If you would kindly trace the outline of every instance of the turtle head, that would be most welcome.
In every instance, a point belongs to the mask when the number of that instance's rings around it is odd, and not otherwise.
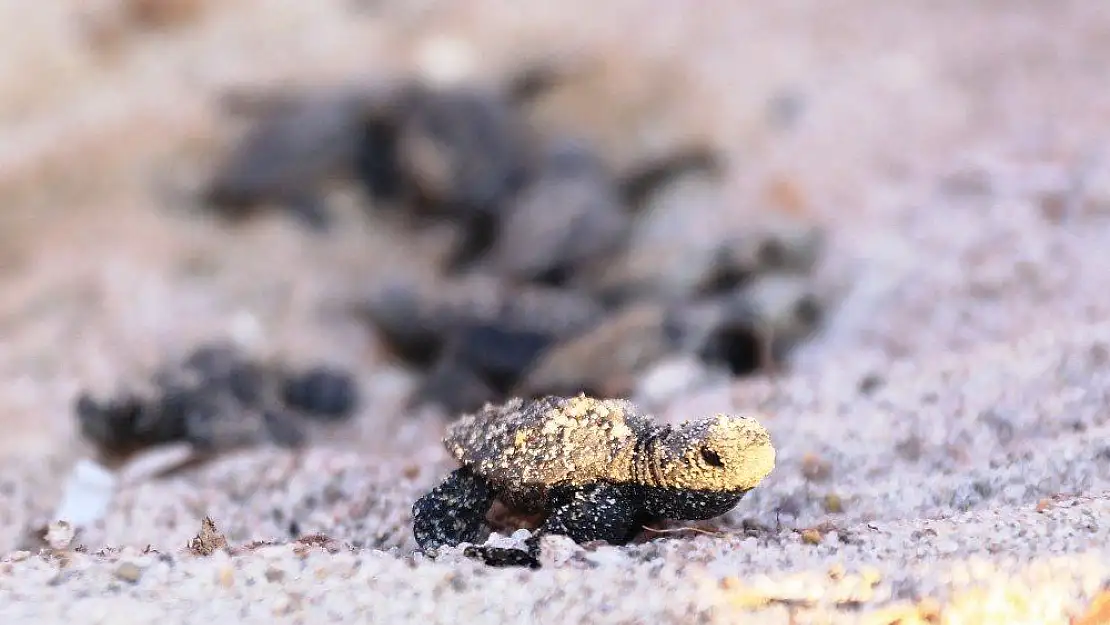
[[[748,490],[758,485],[774,468],[776,453],[766,429],[753,417],[720,414],[706,419],[686,422],[678,426],[660,440],[654,455],[663,486],[677,488],[718,492],[736,492]]]

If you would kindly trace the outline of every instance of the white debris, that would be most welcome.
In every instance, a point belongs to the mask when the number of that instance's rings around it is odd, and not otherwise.
[[[76,463],[65,486],[61,501],[52,519],[63,521],[73,528],[84,527],[102,518],[106,512],[114,494],[117,484],[117,479],[111,471],[97,463],[87,459],[82,459]]]
[[[190,444],[182,442],[170,444],[160,445],[146,449],[138,453],[132,458],[118,471],[118,478],[121,483],[129,485],[152,479],[176,469],[193,460],[196,456],[196,451]]]

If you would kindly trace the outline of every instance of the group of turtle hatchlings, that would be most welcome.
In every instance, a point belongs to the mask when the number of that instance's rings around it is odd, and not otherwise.
[[[632,401],[634,382],[648,367],[674,354],[687,354],[743,374],[767,357],[778,357],[819,323],[822,305],[806,282],[824,243],[817,227],[786,219],[737,230],[691,208],[712,195],[725,157],[710,145],[689,145],[618,167],[583,137],[552,136],[537,129],[526,111],[564,77],[554,67],[530,66],[500,84],[436,86],[416,79],[310,93],[229,97],[230,106],[255,118],[254,124],[219,166],[200,193],[204,203],[229,215],[243,215],[259,205],[283,205],[315,230],[326,231],[332,221],[323,198],[336,178],[356,182],[375,209],[411,225],[437,221],[456,228],[455,247],[446,255],[440,282],[385,284],[358,307],[393,353],[425,373],[413,403],[433,402],[459,418],[448,424],[444,444],[460,466],[413,505],[413,531],[420,549],[432,554],[442,547],[470,543],[467,553],[491,564],[538,564],[539,540],[548,533],[625,545],[646,525],[666,519],[701,520],[724,514],[773,470],[776,454],[766,430],[751,416],[718,415],[676,425],[658,424]],[[212,448],[265,439],[291,447],[304,441],[302,422],[345,419],[355,407],[354,384],[343,371],[322,369],[293,374],[250,362],[225,347],[205,347],[156,380],[152,391],[105,403],[84,395],[74,407],[85,434],[108,450],[181,439]],[[513,512],[545,517],[521,550],[480,545],[491,528],[486,519],[496,500]],[[252,419],[227,418],[246,410]]]
[[[232,107],[255,120],[214,171],[200,195],[207,205],[236,216],[261,205],[284,205],[317,230],[332,223],[324,197],[337,178],[355,183],[377,223],[420,227],[433,222],[454,231],[452,249],[441,258],[440,277],[425,281],[396,279],[377,285],[355,306],[390,354],[422,377],[410,402],[437,405],[447,416],[473,411],[490,402],[584,393],[598,397],[636,397],[636,381],[667,358],[689,358],[723,375],[741,375],[781,359],[819,324],[824,306],[808,277],[824,249],[821,230],[805,220],[780,214],[746,225],[720,219],[725,154],[708,139],[694,138],[645,153],[642,158],[611,158],[592,138],[545,126],[540,113],[549,100],[575,84],[576,65],[531,63],[499,80],[436,84],[415,77],[304,93],[283,92],[231,98]]]

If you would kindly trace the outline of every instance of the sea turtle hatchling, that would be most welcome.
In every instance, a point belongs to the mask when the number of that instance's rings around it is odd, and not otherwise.
[[[486,533],[486,515],[496,499],[513,511],[525,514],[547,513],[545,521],[528,540],[529,553],[516,556],[516,562],[537,566],[539,538],[545,534],[564,534],[578,543],[600,540],[619,545],[632,541],[644,524],[664,519],[703,520],[726,513],[775,468],[775,452],[768,433],[753,416],[718,415],[674,425],[657,424],[626,399],[597,399],[581,394],[571,397],[548,396],[528,402],[517,397],[500,405],[490,404],[448,425],[444,445],[461,466],[413,505],[414,537],[422,550],[434,550],[442,546],[482,542]],[[470,550],[492,564],[513,561],[514,556],[504,556],[507,549],[477,547]]]

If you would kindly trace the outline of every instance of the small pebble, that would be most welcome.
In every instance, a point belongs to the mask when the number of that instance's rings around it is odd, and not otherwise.
[[[217,576],[217,580],[220,585],[225,588],[231,588],[235,584],[234,568],[229,565],[225,565],[219,569]]]
[[[138,581],[141,576],[142,572],[141,568],[133,562],[123,562],[116,568],[115,573],[116,578],[130,583],[134,583]]]
[[[50,548],[56,551],[60,551],[68,548],[72,542],[75,536],[75,530],[70,523],[63,521],[58,521],[49,525],[45,536],[46,542]]]
[[[280,582],[284,580],[286,574],[282,570],[272,566],[271,566],[266,569],[264,574],[267,581],[274,583]]]
[[[832,468],[830,463],[814,454],[808,453],[802,458],[802,474],[807,480],[815,482],[823,482],[829,479],[832,473]]]

